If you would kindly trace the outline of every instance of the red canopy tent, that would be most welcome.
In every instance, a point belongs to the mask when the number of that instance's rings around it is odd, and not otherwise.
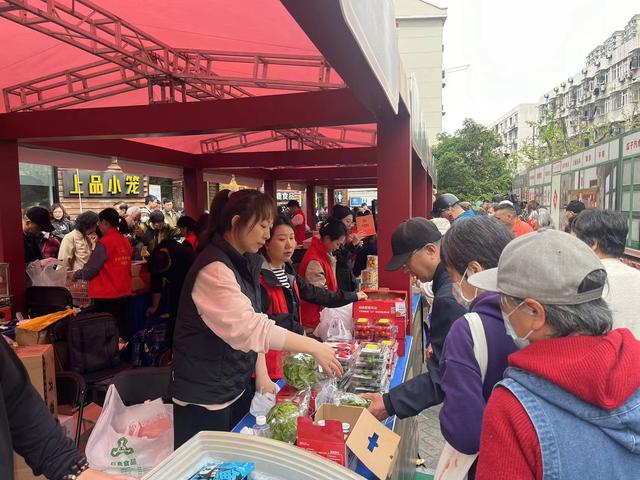
[[[379,251],[382,266],[390,256],[390,234],[401,220],[429,212],[434,173],[415,92],[402,71],[396,46],[393,4],[389,0],[300,2],[293,0],[252,0],[234,1],[186,0],[182,2],[55,0],[0,0],[0,43],[11,47],[0,50],[0,85],[5,113],[0,114],[0,153],[4,168],[0,186],[6,201],[0,213],[0,258],[12,265],[11,291],[19,301],[25,286],[22,241],[20,230],[19,147],[78,153],[182,168],[186,211],[196,217],[205,207],[204,174],[211,172],[263,179],[264,190],[275,196],[277,181],[307,184],[307,198],[312,200],[315,186],[328,186],[330,202],[334,188],[377,186],[379,205]],[[406,274],[380,272],[380,284],[393,288],[408,288]]]

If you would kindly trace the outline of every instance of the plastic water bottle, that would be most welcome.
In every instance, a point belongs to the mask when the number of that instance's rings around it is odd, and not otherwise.
[[[253,428],[254,434],[256,436],[265,437],[269,437],[268,432],[269,428],[266,422],[266,416],[261,415],[256,417],[256,423]]]

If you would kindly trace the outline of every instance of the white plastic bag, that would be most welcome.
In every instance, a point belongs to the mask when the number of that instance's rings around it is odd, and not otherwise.
[[[256,392],[252,400],[250,408],[250,414],[256,417],[259,416],[266,416],[269,411],[276,403],[276,395],[280,389],[276,384],[276,393],[268,393]]]
[[[353,305],[349,304],[341,307],[333,308],[324,308],[320,313],[320,321],[313,334],[324,341],[331,340],[347,342],[352,340],[353,320]]]
[[[42,260],[37,260],[28,264],[26,268],[27,273],[32,282],[32,286],[51,286],[64,287],[66,283],[67,272],[63,260],[50,258]]]
[[[86,455],[91,468],[110,473],[142,477],[173,452],[173,408],[171,404],[166,405],[159,399],[128,407],[124,405],[114,385],[110,385],[106,395],[103,410],[89,438],[86,449]]]

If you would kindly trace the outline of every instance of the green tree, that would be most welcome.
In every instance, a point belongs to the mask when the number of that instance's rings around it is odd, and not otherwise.
[[[505,157],[499,150],[502,144],[498,136],[491,130],[477,123],[471,119],[465,119],[461,128],[452,135],[445,133],[440,134],[438,138],[439,143],[433,150],[438,173],[438,192],[443,193],[452,193],[462,200],[472,202],[485,198],[489,199],[497,192],[504,194],[511,190],[512,174],[509,168]]]

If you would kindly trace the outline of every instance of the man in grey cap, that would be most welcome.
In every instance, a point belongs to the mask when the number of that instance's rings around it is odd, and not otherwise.
[[[509,367],[505,372],[505,379],[497,384],[484,412],[477,478],[601,478],[636,479],[640,470],[640,452],[637,441],[640,436],[640,344],[628,329],[611,330],[612,316],[607,304],[602,298],[607,279],[606,271],[594,252],[583,242],[563,232],[545,229],[515,239],[503,250],[497,268],[484,271],[469,277],[469,283],[479,289],[500,293],[500,302],[506,332],[521,349],[509,356]]]
[[[394,232],[391,239],[393,256],[385,268],[388,272],[402,268],[422,282],[431,282],[434,297],[430,317],[430,334],[432,354],[427,363],[429,372],[418,376],[394,388],[384,395],[374,394],[365,395],[372,401],[369,410],[380,420],[396,414],[399,418],[413,417],[428,407],[442,403],[443,394],[440,384],[440,361],[445,339],[453,322],[467,312],[453,297],[451,280],[440,260],[440,242],[442,235],[434,223],[422,217],[414,217],[400,224]]]
[[[42,207],[37,206],[27,209],[24,214],[22,221],[24,240],[24,248],[25,262],[28,263],[37,260],[43,259],[43,255],[38,240],[39,236],[44,232],[51,232],[55,229],[51,223],[49,211]]]

